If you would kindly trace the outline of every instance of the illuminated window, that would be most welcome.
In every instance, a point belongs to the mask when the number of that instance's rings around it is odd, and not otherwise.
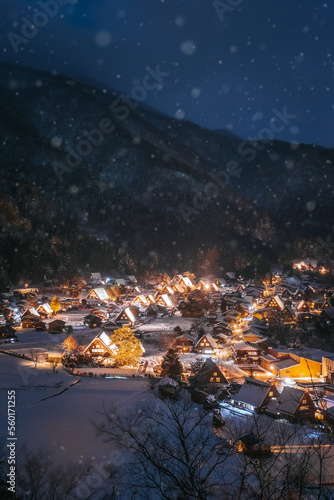
[[[220,377],[217,377],[216,379],[216,383],[217,381],[219,384],[220,380]]]
[[[211,382],[213,382],[213,378],[211,376],[210,381]]]
[[[213,375],[214,376],[216,377],[217,376],[217,372],[214,372]]]

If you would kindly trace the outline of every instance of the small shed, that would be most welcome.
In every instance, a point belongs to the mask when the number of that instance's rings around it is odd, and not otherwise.
[[[176,398],[180,390],[180,387],[177,381],[169,377],[165,377],[159,381],[157,385],[158,386],[159,396],[165,398]]]
[[[63,333],[66,322],[58,319],[53,321],[48,324],[48,332],[51,333]]]
[[[271,446],[260,438],[256,436],[252,433],[248,433],[239,438],[237,442],[237,449],[239,452],[243,452],[247,455],[253,458],[260,458],[267,457],[271,455]]]

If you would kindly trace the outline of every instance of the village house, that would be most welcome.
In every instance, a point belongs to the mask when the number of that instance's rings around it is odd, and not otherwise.
[[[196,386],[204,390],[212,392],[212,390],[215,390],[225,384],[229,384],[222,372],[219,368],[211,359],[207,359],[202,366],[194,378],[194,382]]]
[[[10,326],[0,326],[0,340],[4,340],[11,339],[15,340],[17,339],[16,330]]]
[[[173,288],[174,285],[181,285],[184,289],[185,290],[188,288],[192,289],[193,288],[193,284],[190,278],[186,276],[180,275],[176,275],[172,280],[169,285]]]
[[[166,314],[166,308],[164,308],[164,307],[154,303],[155,304],[150,304],[147,308],[145,312],[145,315],[148,317],[156,317],[160,315],[161,316],[165,314]]]
[[[326,382],[333,384],[334,382],[334,354],[333,352],[332,356],[328,355],[322,357],[322,376]]]
[[[279,394],[278,398],[269,402],[266,411],[267,414],[292,421],[310,419],[314,418],[315,414],[315,406],[309,393],[300,389],[294,388],[289,386],[285,386],[281,394]]]
[[[51,333],[63,333],[66,323],[65,321],[57,319],[58,320],[51,321],[48,325],[48,332]]]
[[[85,316],[84,321],[84,325],[86,325],[90,328],[100,327],[102,323],[102,318],[98,316],[92,314],[88,314],[90,315]]]
[[[203,354],[210,355],[214,354],[215,350],[216,350],[217,346],[216,340],[209,334],[204,334],[198,341],[194,347],[194,351],[199,354]]]
[[[45,304],[41,304],[37,309],[37,312],[40,316],[43,319],[50,318],[55,314],[48,303],[43,303]]]
[[[282,378],[310,378],[319,379],[323,377],[322,361],[324,357],[329,359],[334,356],[334,354],[329,352],[323,351],[316,349],[311,349],[307,348],[299,349],[271,348],[269,352],[278,360],[291,362],[285,365],[280,363],[275,363],[273,372]]]
[[[272,384],[265,382],[260,381],[253,378],[246,378],[241,388],[237,394],[231,396],[231,403],[239,407],[247,409],[253,411],[262,411],[266,406],[271,399],[277,397],[278,393],[276,386]]]
[[[289,305],[285,305],[283,312],[283,322],[286,324],[291,324],[296,323],[298,318],[298,314],[297,313],[293,307]]]
[[[242,452],[251,457],[256,458],[267,457],[271,455],[271,446],[260,438],[252,433],[248,433],[248,434],[241,436],[236,443],[236,447],[237,451]]]
[[[179,335],[175,340],[173,348],[174,347],[180,354],[184,353],[183,354],[192,352],[192,351],[194,347],[194,341],[193,339],[190,335],[187,334],[183,335]]]
[[[241,341],[233,346],[233,350],[235,357],[235,363],[246,362],[256,363],[258,362],[261,351],[260,347],[256,344],[251,342],[245,341]]]
[[[85,348],[84,353],[91,355],[92,359],[101,358],[105,358],[114,357],[117,351],[117,347],[113,344],[109,336],[104,332],[102,332],[93,339],[89,345]]]
[[[140,306],[144,307],[148,307],[151,303],[154,303],[154,299],[153,296],[137,295],[133,301],[132,300],[132,305],[140,307]],[[150,296],[151,298],[151,299],[149,298]]]
[[[167,294],[162,294],[164,295],[159,295],[155,301],[157,305],[160,305],[167,308],[172,309],[174,308],[174,305],[170,298]]]
[[[272,296],[268,301],[266,305],[267,308],[271,308],[277,310],[277,311],[281,311],[284,309],[284,305],[281,299],[278,295],[274,295],[276,296]]]
[[[30,308],[25,311],[21,316],[21,328],[24,329],[28,329],[35,328],[36,324],[40,322],[41,321],[41,317],[35,308]]]
[[[128,307],[123,309],[119,314],[115,320],[117,324],[118,323],[126,325],[131,325],[131,326],[135,325],[136,321],[139,316],[139,309],[135,307],[131,306]]]
[[[95,273],[91,273],[90,278],[90,283],[93,285],[100,285],[103,280],[101,274],[102,273],[97,272]]]
[[[110,300],[108,295],[105,289],[103,288],[93,288],[89,293],[87,297],[87,299],[95,299],[101,302],[107,302]]]

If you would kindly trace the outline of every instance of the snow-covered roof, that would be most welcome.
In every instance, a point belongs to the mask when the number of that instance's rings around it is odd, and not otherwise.
[[[248,404],[258,409],[264,402],[270,390],[271,386],[269,383],[264,382],[250,378],[246,378],[244,383],[239,391],[233,398],[234,401],[242,403]]]
[[[168,307],[173,307],[173,304],[171,300],[167,294],[163,294],[161,297],[165,303]]]
[[[210,334],[204,334],[199,340],[196,345],[196,347],[200,345],[204,338],[206,338],[206,339],[212,348],[213,349],[215,349],[217,346],[217,344],[215,340]]]
[[[277,369],[277,370],[281,370],[293,367],[294,366],[298,366],[299,364],[299,363],[292,359],[286,359],[284,360],[275,362],[274,365]]]
[[[259,346],[254,343],[241,341],[233,346],[233,350],[236,351],[244,350],[246,351],[254,349],[255,350],[260,350]]]
[[[53,311],[52,310],[49,304],[47,303],[43,303],[45,304],[40,305],[38,309],[38,311],[42,309],[44,309],[44,311],[48,314],[52,314]]]
[[[125,311],[126,314],[132,323],[136,323],[134,322],[136,321],[134,316],[131,310],[129,309],[131,308],[126,308]]]
[[[109,336],[104,332],[102,332],[98,337],[106,346],[110,346],[111,344],[111,340]]]
[[[102,280],[102,277],[100,273],[91,273],[91,275],[92,279],[97,280]]]
[[[191,288],[193,286],[191,281],[189,277],[185,276],[183,276],[183,282],[184,282],[186,286]]]
[[[274,295],[276,296],[270,298],[268,302],[268,303],[273,299],[275,300],[280,308],[281,309],[283,310],[284,309],[284,305],[281,299],[278,295]]]
[[[303,390],[294,388],[289,386],[285,386],[282,392],[279,396],[278,400],[277,411],[287,413],[291,415],[294,415],[304,395],[305,394]]]
[[[170,385],[171,386],[178,386],[178,382],[175,380],[169,377],[164,377],[159,381],[157,385],[160,386]]]
[[[105,289],[103,288],[98,288],[94,289],[95,292],[96,293],[100,300],[105,301],[109,299],[108,295]]]

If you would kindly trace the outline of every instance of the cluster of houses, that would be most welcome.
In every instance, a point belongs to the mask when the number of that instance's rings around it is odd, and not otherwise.
[[[278,273],[266,282],[251,283],[236,277],[234,273],[225,273],[223,278],[206,278],[196,279],[188,273],[175,275],[170,281],[150,282],[139,285],[135,275],[115,279],[103,278],[100,273],[92,273],[87,291],[83,290],[73,298],[69,296],[70,290],[64,290],[63,297],[59,298],[60,311],[83,310],[83,323],[91,328],[100,328],[99,333],[86,348],[94,359],[106,359],[113,356],[113,350],[108,339],[113,331],[123,325],[128,325],[135,330],[144,322],[156,317],[193,317],[200,325],[187,331],[174,331],[173,348],[183,355],[192,354],[206,358],[222,358],[231,360],[246,380],[257,380],[259,386],[252,392],[260,391],[259,387],[273,387],[273,381],[285,379],[299,380],[300,384],[325,384],[327,388],[334,382],[334,353],[303,347],[302,338],[298,331],[313,333],[319,324],[331,334],[334,324],[334,301],[332,288],[310,280],[307,275],[291,278]],[[19,322],[21,328],[47,331],[51,333],[71,332],[69,326],[54,313],[47,298],[40,293],[38,287],[26,286],[22,288],[16,287],[9,293],[0,295],[0,312],[3,316],[0,334],[3,338],[15,338],[14,320]],[[270,404],[264,399],[260,405],[244,402],[252,407],[261,408],[265,406],[267,412],[283,413],[285,394],[270,396]],[[281,347],[274,329],[285,328],[296,333],[290,346]],[[29,306],[31,297],[42,296],[34,307]],[[223,380],[222,371],[217,364],[217,368],[221,373],[213,378]],[[118,293],[116,298],[110,291],[117,288]],[[305,392],[300,386],[292,389]],[[201,303],[204,296],[206,304]]]

